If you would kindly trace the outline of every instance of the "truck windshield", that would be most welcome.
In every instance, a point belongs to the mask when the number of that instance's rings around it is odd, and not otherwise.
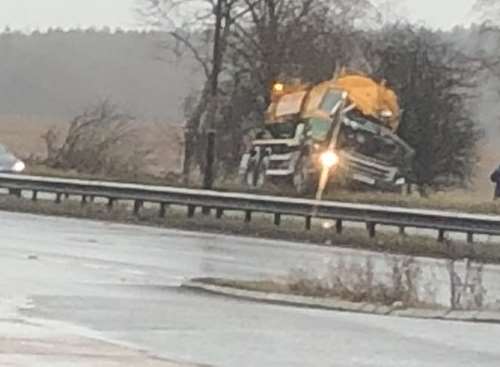
[[[309,129],[311,136],[314,140],[321,141],[325,140],[327,137],[331,127],[331,120],[319,118],[311,118],[309,121]]]
[[[287,122],[283,123],[279,123],[269,124],[268,129],[274,139],[290,139],[294,137],[298,122]]]
[[[326,92],[325,96],[324,96],[320,106],[320,109],[328,113],[330,113],[335,106],[342,98],[342,92],[341,92],[337,90],[330,89],[330,90]]]

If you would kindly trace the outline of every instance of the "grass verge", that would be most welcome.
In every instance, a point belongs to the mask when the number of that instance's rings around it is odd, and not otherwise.
[[[437,308],[438,306],[419,301],[411,279],[406,279],[400,278],[398,283],[394,282],[392,284],[372,283],[368,283],[363,279],[361,274],[354,273],[349,276],[351,284],[344,283],[341,279],[345,275],[337,275],[333,278],[335,282],[328,282],[323,279],[311,278],[291,279],[287,281],[262,280],[260,281],[236,280],[216,278],[211,278],[195,279],[194,281],[209,285],[248,291],[289,295],[325,299],[334,299],[346,301],[353,303],[366,303],[385,306],[403,308],[427,308],[425,309]]]
[[[228,213],[220,220],[213,217],[199,214],[192,218],[187,218],[185,209],[176,207],[168,208],[165,218],[158,218],[158,208],[152,207],[144,207],[139,216],[134,216],[131,212],[130,205],[122,204],[116,205],[110,212],[105,203],[86,204],[83,208],[78,200],[66,200],[59,204],[46,200],[40,200],[36,202],[26,199],[20,199],[2,194],[0,198],[0,210],[57,216],[72,217],[114,222],[155,226],[159,227],[195,231],[199,231],[259,238],[296,241],[326,246],[343,247],[414,256],[419,256],[450,259],[459,259],[468,258],[485,263],[500,263],[500,245],[488,243],[477,243],[471,245],[461,241],[446,241],[441,243],[432,238],[423,236],[401,236],[395,233],[379,232],[375,238],[370,238],[364,230],[353,228],[346,228],[342,234],[336,234],[333,229],[325,228],[320,220],[313,220],[311,231],[305,231],[303,218],[283,217],[281,226],[274,226],[272,215],[255,215],[251,223],[244,223],[243,214],[235,213]]]

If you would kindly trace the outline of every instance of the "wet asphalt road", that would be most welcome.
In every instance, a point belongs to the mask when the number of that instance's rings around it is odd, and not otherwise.
[[[181,289],[179,285],[187,278],[202,276],[225,276],[248,279],[287,275],[292,267],[322,267],[331,249],[306,245],[181,232],[159,229],[0,212],[0,297],[17,297],[30,305],[21,312],[32,317],[63,321],[93,329],[111,339],[146,349],[159,356],[174,360],[219,366],[357,366],[383,367],[398,366],[500,366],[500,326],[495,325],[402,319],[267,305],[225,298]]]

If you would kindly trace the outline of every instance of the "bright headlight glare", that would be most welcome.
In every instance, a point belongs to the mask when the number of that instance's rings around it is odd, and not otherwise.
[[[25,166],[24,162],[20,161],[18,161],[13,165],[12,169],[14,172],[19,173],[25,170],[26,167]]]
[[[337,165],[339,161],[339,157],[338,156],[335,152],[331,151],[328,151],[321,154],[320,159],[322,165],[327,168],[331,168]]]

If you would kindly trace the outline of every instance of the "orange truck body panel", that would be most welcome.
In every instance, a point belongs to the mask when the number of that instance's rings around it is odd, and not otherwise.
[[[267,115],[267,123],[278,123],[286,121],[289,116],[293,115],[305,119],[314,117],[329,118],[329,113],[320,108],[325,95],[332,90],[347,92],[349,102],[355,105],[357,109],[364,115],[372,118],[394,131],[398,130],[401,113],[398,98],[394,91],[386,86],[384,82],[379,83],[366,76],[354,74],[344,74],[339,77],[313,86],[302,84],[284,86],[279,92],[274,91]],[[390,112],[391,116],[383,119],[381,114],[384,110]]]

